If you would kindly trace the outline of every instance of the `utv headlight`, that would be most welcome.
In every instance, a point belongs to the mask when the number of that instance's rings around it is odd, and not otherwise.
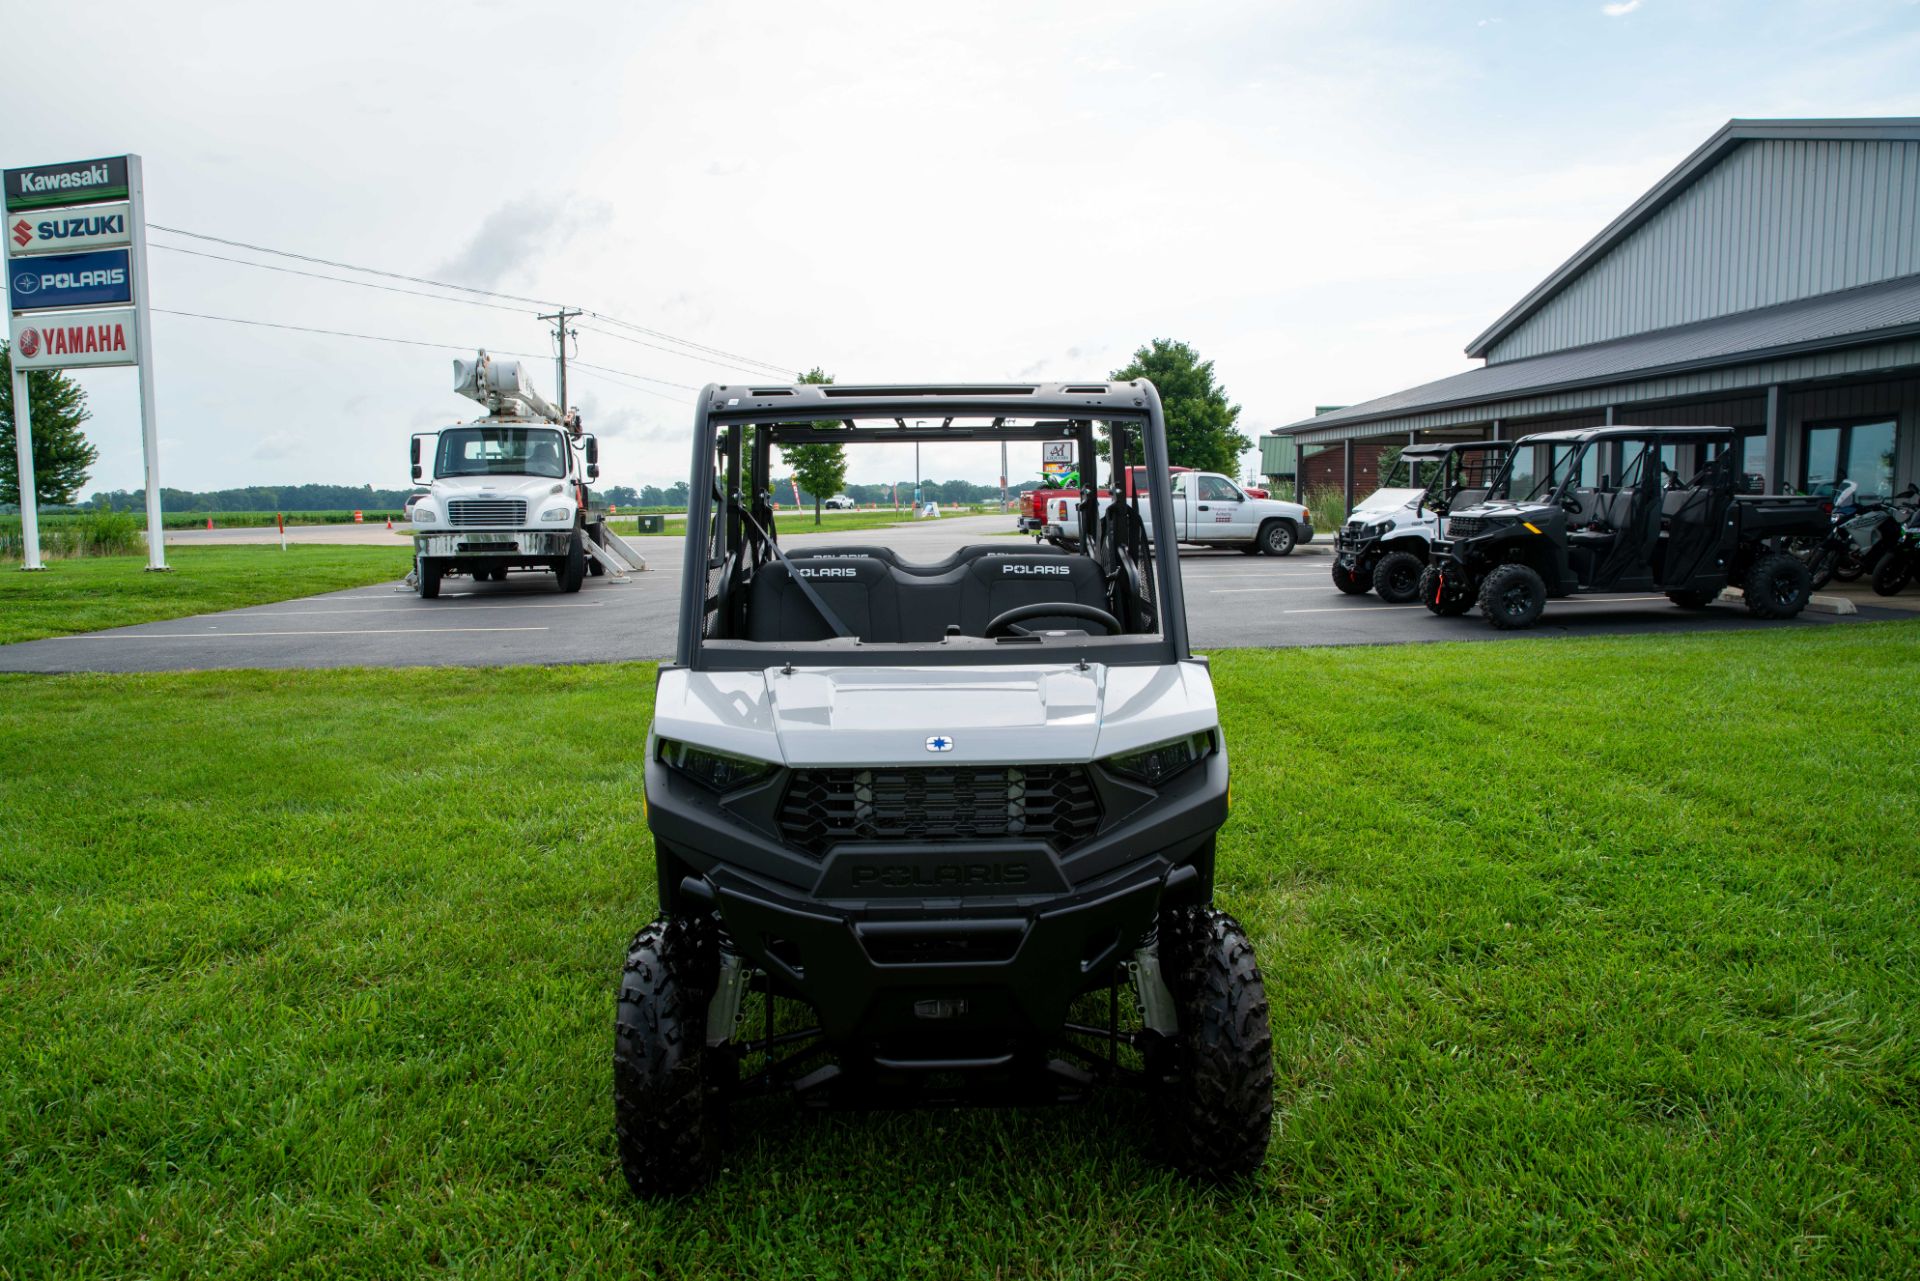
[[[716,792],[728,792],[765,778],[776,768],[770,763],[694,746],[678,741],[661,739],[658,746],[658,758],[667,766]]]
[[[1202,731],[1107,759],[1102,763],[1115,773],[1154,786],[1159,786],[1202,759],[1213,750],[1213,735],[1211,731]]]

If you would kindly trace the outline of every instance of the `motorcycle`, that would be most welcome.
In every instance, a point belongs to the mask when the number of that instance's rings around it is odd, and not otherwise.
[[[1920,574],[1920,507],[1916,507],[1901,528],[1894,544],[1880,560],[1873,573],[1872,584],[1875,593],[1882,596],[1892,596],[1899,593]]]
[[[1898,541],[1907,518],[1920,507],[1920,486],[1911,485],[1890,502],[1877,499],[1859,500],[1855,484],[1848,482],[1836,496],[1834,525],[1828,536],[1804,555],[1816,590],[1827,585],[1829,580],[1852,582],[1872,572]]]

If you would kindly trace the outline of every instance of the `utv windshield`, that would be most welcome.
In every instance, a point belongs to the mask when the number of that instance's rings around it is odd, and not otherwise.
[[[435,473],[437,478],[482,475],[526,475],[564,479],[567,473],[566,458],[567,443],[562,431],[547,428],[471,426],[448,429],[441,433]]]
[[[1488,498],[1519,503],[1535,503],[1550,502],[1572,476],[1579,474],[1583,456],[1591,451],[1588,444],[1523,445],[1509,454],[1491,488]]]
[[[1186,641],[1171,539],[1157,547],[1161,531],[1175,530],[1170,485],[1154,485],[1150,477],[1169,475],[1157,402],[1121,383],[1122,392],[1080,387],[1075,402],[1051,388],[854,389],[829,386],[750,390],[776,412],[750,417],[725,401],[697,427],[681,630],[681,660],[700,667],[755,669],[796,663],[912,666],[957,664],[1166,663]],[[1004,470],[1031,489],[1045,477],[1073,472],[1081,482],[1062,498],[1071,506],[1073,536],[1055,545],[1017,537],[1018,490],[1002,505],[994,481]],[[834,449],[846,467],[835,483],[868,510],[815,517],[811,496],[800,494],[821,448]],[[978,476],[981,482],[929,480],[934,468]],[[1145,471],[1146,484],[1125,485],[1129,466]],[[837,418],[800,418],[809,408]]]

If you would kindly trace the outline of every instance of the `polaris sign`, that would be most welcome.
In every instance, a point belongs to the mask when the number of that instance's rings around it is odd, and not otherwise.
[[[127,199],[130,191],[126,156],[95,160],[6,170],[4,177],[5,208],[9,213],[55,206]]]
[[[35,213],[8,215],[6,223],[7,252],[14,257],[124,246],[131,244],[130,206],[124,202],[119,204],[40,211]]]
[[[132,302],[133,296],[129,252],[125,249],[81,253],[51,254],[9,263],[8,284],[11,308],[15,313]]]

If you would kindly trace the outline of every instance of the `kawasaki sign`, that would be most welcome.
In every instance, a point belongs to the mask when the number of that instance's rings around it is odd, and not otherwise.
[[[10,212],[65,205],[126,199],[130,191],[126,156],[117,156],[95,160],[6,170],[4,176],[5,209]]]

